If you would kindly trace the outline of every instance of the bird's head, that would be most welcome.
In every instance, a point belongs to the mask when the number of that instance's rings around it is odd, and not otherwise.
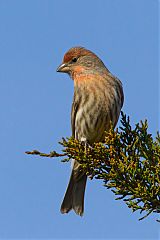
[[[64,56],[62,64],[57,68],[57,72],[68,73],[72,78],[73,76],[73,74],[77,73],[77,74],[90,72],[97,71],[104,69],[106,70],[106,68],[101,60],[92,52],[82,47],[74,47],[70,49],[69,49]]]

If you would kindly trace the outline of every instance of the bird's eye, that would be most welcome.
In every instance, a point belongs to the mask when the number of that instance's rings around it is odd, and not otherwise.
[[[77,62],[77,58],[75,56],[72,60],[72,62]]]

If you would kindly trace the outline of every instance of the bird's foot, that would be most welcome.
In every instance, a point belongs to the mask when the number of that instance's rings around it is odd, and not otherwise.
[[[85,149],[86,152],[87,148],[92,148],[92,147],[86,139],[87,138],[82,138],[81,140],[81,144]]]

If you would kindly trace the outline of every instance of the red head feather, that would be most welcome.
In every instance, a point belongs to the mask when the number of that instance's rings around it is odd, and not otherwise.
[[[66,54],[65,54],[63,59],[63,63],[67,63],[73,59],[75,57],[77,58],[81,56],[92,55],[96,56],[94,53],[89,50],[86,49],[82,47],[74,47],[70,49],[69,50]]]

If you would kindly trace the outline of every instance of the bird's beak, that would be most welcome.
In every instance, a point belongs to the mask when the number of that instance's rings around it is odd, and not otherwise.
[[[69,68],[67,64],[66,63],[62,63],[57,69],[56,71],[58,72],[62,72],[67,73],[69,72]]]

